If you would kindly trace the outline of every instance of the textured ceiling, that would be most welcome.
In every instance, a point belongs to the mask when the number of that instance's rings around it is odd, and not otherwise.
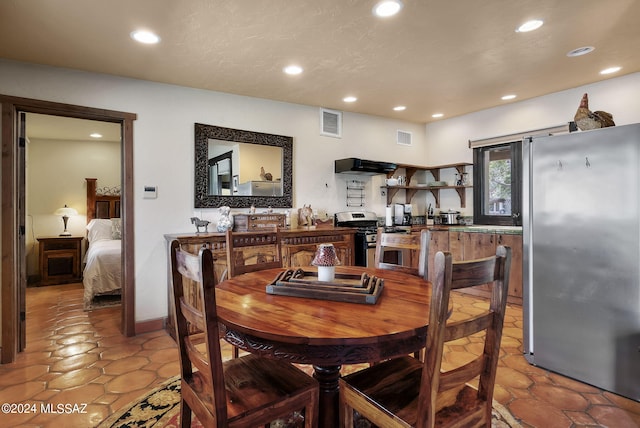
[[[121,142],[121,125],[116,123],[96,121],[32,113],[27,113],[26,122],[26,133],[28,138],[32,140],[37,139],[74,141],[96,141],[90,136],[93,132],[103,135],[99,140],[104,141],[117,142]]]
[[[381,20],[370,13],[375,0],[82,0],[0,0],[0,57],[4,58],[181,85],[185,86],[428,123],[433,113],[441,112],[447,118],[503,104],[499,97],[513,92],[518,101],[625,74],[640,71],[640,0],[454,0],[405,0],[400,15]],[[136,44],[128,35],[139,27],[154,30],[163,40],[154,46]],[[532,33],[516,33],[514,28],[530,18],[544,19],[546,25]],[[293,77],[282,74],[282,67],[294,62],[304,67],[304,74]],[[595,46],[595,52],[581,57],[568,58],[566,52],[584,46]],[[598,71],[616,64],[624,68],[617,74],[603,77]],[[349,105],[341,101],[345,95],[357,95],[358,101]],[[393,106],[406,105],[405,112],[393,112]]]

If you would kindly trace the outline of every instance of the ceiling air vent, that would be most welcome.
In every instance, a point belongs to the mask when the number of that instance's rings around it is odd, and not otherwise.
[[[342,130],[342,112],[323,108],[320,108],[320,134],[326,136],[341,138]]]
[[[397,144],[409,146],[412,145],[412,135],[410,132],[399,130],[397,130]]]

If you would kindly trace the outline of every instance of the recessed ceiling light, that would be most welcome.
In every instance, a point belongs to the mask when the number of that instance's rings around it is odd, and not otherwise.
[[[509,95],[502,96],[501,99],[504,100],[511,100],[516,98],[516,95],[514,94],[507,94]]]
[[[516,29],[516,32],[527,32],[535,30],[539,28],[543,25],[543,21],[541,20],[531,20],[526,22],[520,26]]]
[[[343,100],[344,102],[351,103],[357,101],[357,97],[353,96],[346,96],[348,97],[344,97]]]
[[[587,54],[593,52],[595,49],[595,47],[589,46],[584,46],[586,47],[582,47],[574,49],[565,54],[569,57],[575,57]]]
[[[90,134],[90,137],[95,138],[101,138],[104,136],[101,134],[97,133],[94,133]]]
[[[282,70],[287,74],[292,75],[296,75],[301,74],[303,70],[302,67],[301,67],[297,65],[290,65],[286,67]]]
[[[432,118],[440,118],[444,116],[444,114],[442,113],[434,113],[436,114],[432,114]]]
[[[384,0],[379,2],[374,6],[373,10],[373,14],[379,17],[389,17],[394,15],[398,13],[402,9],[403,5],[400,0]]]
[[[131,33],[130,36],[135,40],[141,43],[148,44],[155,44],[160,41],[160,37],[153,33],[149,31],[143,30],[139,30]]]
[[[621,67],[617,66],[615,67],[611,67],[600,71],[600,74],[610,74],[618,72],[620,69],[621,71]]]
[[[392,109],[395,111],[404,111],[406,108],[406,106],[405,106],[399,105],[401,106],[397,106]]]

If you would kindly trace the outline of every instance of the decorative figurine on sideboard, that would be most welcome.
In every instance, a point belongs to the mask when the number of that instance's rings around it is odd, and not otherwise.
[[[298,217],[299,225],[308,227],[313,225],[313,211],[310,204],[308,205],[303,205],[303,208],[298,209]]]
[[[219,209],[220,213],[220,217],[217,226],[217,232],[225,232],[233,227],[233,222],[230,215],[231,210],[229,206],[221,206]]]
[[[192,224],[195,224],[197,232],[197,233],[201,233],[200,228],[203,226],[205,234],[208,230],[208,226],[210,223],[210,221],[204,220],[202,220],[197,217],[191,217],[191,220],[190,218]]]

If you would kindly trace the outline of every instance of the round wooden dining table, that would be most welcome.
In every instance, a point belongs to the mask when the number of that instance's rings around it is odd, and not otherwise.
[[[431,288],[428,282],[419,277],[394,271],[352,266],[337,266],[336,274],[366,274],[384,279],[384,286],[375,304],[356,303],[268,294],[265,288],[285,269],[270,269],[241,275],[225,280],[216,286],[216,296],[220,328],[225,340],[243,350],[266,357],[297,363],[314,365],[314,376],[320,384],[320,427],[338,427],[338,381],[342,365],[380,361],[417,351],[425,346]],[[316,271],[315,267],[304,267],[304,271]]]

